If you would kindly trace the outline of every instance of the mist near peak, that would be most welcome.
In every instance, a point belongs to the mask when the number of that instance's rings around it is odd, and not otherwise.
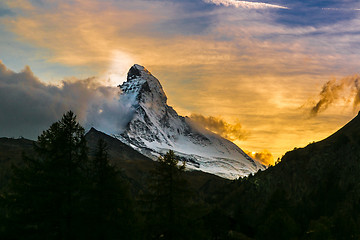
[[[242,128],[241,122],[237,120],[236,123],[229,123],[220,117],[208,116],[204,116],[200,114],[191,114],[190,117],[191,120],[200,125],[208,130],[213,132],[231,141],[238,140],[246,140],[250,133]]]
[[[44,130],[50,125],[61,117],[64,112],[71,110],[77,115],[79,121],[86,129],[95,128],[106,133],[112,133],[116,134],[120,133],[131,119],[134,113],[131,101],[122,99],[121,91],[118,87],[106,86],[101,85],[100,80],[94,77],[83,79],[64,79],[60,85],[49,85],[42,82],[37,78],[27,65],[21,72],[16,73],[9,69],[0,61],[0,110],[2,114],[0,116],[0,136],[15,137],[24,137],[34,139]]]

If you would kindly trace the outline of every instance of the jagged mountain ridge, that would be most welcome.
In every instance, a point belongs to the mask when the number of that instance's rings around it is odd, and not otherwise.
[[[181,159],[186,161],[188,169],[195,169],[214,174],[223,177],[232,179],[248,175],[266,167],[246,155],[237,145],[199,126],[186,117],[179,116],[173,108],[167,105],[167,97],[159,81],[145,68],[139,65],[134,65],[129,70],[126,82],[119,86],[122,92],[122,98],[132,102],[132,107],[135,108],[133,117],[123,132],[115,136],[135,149],[148,156],[154,159],[169,150],[173,150]]]

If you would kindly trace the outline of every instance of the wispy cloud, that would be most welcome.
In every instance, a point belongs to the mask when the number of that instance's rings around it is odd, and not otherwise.
[[[309,109],[310,114],[311,118],[316,116],[330,107],[330,106],[335,104],[342,100],[343,101],[348,104],[352,104],[354,110],[360,103],[360,75],[353,75],[355,76],[350,76],[343,78],[339,80],[333,79],[327,82],[323,85],[317,101],[313,100],[309,100],[303,107]]]
[[[208,3],[212,3],[218,5],[229,6],[233,6],[238,8],[257,9],[275,8],[282,9],[289,9],[288,7],[272,4],[270,4],[262,2],[241,1],[234,0],[203,0]]]
[[[208,116],[208,117],[204,116],[200,114],[191,114],[190,119],[209,130],[222,136],[223,137],[232,141],[237,140],[244,140],[248,137],[249,133],[249,132],[244,130],[241,125],[239,121],[234,124],[229,123],[227,122],[223,119],[219,117]]]
[[[337,11],[360,11],[360,9],[356,8],[322,8],[322,10]]]

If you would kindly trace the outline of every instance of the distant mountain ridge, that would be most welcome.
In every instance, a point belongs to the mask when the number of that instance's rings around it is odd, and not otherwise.
[[[246,176],[256,172],[260,169],[264,170],[266,167],[260,163],[254,160],[233,143],[197,125],[188,118],[179,116],[173,108],[167,105],[167,97],[160,83],[147,69],[142,66],[134,64],[129,70],[126,82],[119,86],[122,91],[122,98],[131,102],[135,112],[132,118],[124,131],[120,134],[116,135],[120,140],[149,157],[154,159],[169,150],[173,150],[179,157],[186,161],[188,169],[196,169],[230,179]]]

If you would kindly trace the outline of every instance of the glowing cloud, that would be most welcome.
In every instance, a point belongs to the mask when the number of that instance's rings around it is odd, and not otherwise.
[[[260,152],[245,152],[251,157],[259,161],[263,164],[268,166],[270,165],[274,165],[274,158],[272,154],[268,150],[264,150]]]
[[[248,137],[249,133],[247,131],[243,130],[241,124],[238,122],[234,124],[227,123],[226,121],[221,118],[211,116],[207,117],[200,114],[191,114],[190,118],[195,122],[204,127],[210,131],[211,131],[222,136],[223,137],[232,141],[237,140],[244,140]]]
[[[321,91],[319,95],[319,100],[317,101],[311,100],[302,107],[310,105],[310,116],[314,117],[318,115],[318,113],[325,111],[330,105],[334,104],[340,100],[344,100],[347,103],[352,102],[354,110],[360,103],[360,75],[353,75],[355,76],[350,76],[343,78],[339,80],[334,79],[329,81],[324,84]]]
[[[112,86],[117,86],[121,84],[125,81],[126,81],[126,77],[128,69],[134,64],[134,61],[131,56],[121,51],[117,50],[115,52],[114,50],[111,59],[112,59],[109,67],[107,71],[105,72],[104,77],[108,82],[106,83]]]
[[[203,0],[207,3],[212,3],[217,5],[232,6],[239,8],[256,9],[276,8],[281,9],[290,9],[288,8],[283,6],[271,4],[260,2],[241,1],[233,0]]]

